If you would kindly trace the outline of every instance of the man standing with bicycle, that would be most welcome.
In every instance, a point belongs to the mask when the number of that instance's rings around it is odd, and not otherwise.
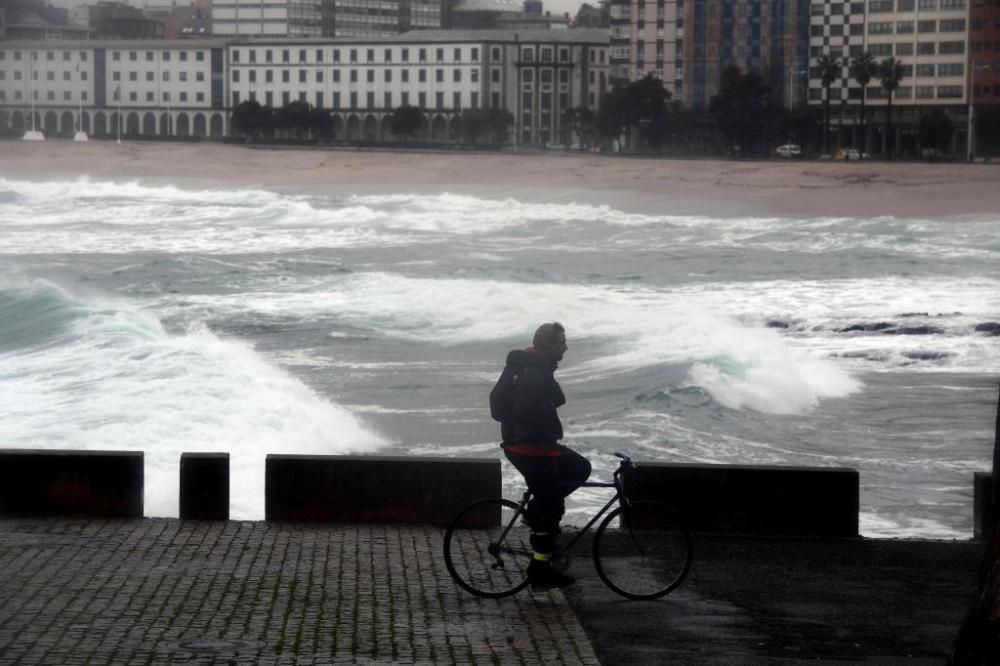
[[[528,569],[528,580],[533,590],[563,588],[575,582],[574,578],[554,569],[550,561],[560,529],[559,525],[565,509],[564,499],[582,485],[590,476],[591,464],[584,457],[558,442],[563,438],[562,425],[556,410],[565,403],[565,397],[553,374],[568,348],[563,326],[557,322],[542,324],[536,331],[531,348],[509,351],[503,373],[490,397],[492,415],[501,421],[502,447],[507,458],[523,476],[533,496],[526,510],[526,521],[531,529],[530,543],[535,552]]]

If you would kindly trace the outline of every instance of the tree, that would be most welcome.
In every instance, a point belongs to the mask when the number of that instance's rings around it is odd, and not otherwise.
[[[507,143],[509,139],[510,128],[514,123],[514,116],[505,109],[491,108],[488,112],[488,127],[492,134],[493,143],[497,145],[503,145]]]
[[[461,115],[461,126],[464,138],[476,146],[480,137],[491,129],[491,121],[490,110],[482,109],[465,109]]]
[[[828,154],[828,143],[830,128],[830,114],[829,110],[830,102],[830,89],[832,84],[838,77],[842,75],[842,65],[839,59],[835,58],[828,54],[825,54],[817,59],[817,68],[824,92],[824,129],[822,145],[823,153]]]
[[[862,130],[862,152],[870,149],[866,121],[866,107],[867,87],[872,78],[877,74],[878,66],[873,56],[868,52],[864,52],[855,57],[850,66],[851,75],[861,88],[860,122]]]
[[[564,113],[562,119],[562,125],[568,136],[567,144],[573,144],[572,135],[576,135],[576,143],[580,144],[581,150],[593,143],[596,133],[596,116],[592,110],[584,105],[568,109]]]
[[[883,139],[888,157],[891,161],[893,154],[892,129],[892,103],[894,94],[904,76],[904,68],[902,63],[893,57],[887,57],[880,62],[878,68],[878,77],[887,97],[887,110],[885,124],[885,135]]]
[[[638,145],[659,150],[667,134],[668,126],[670,92],[664,88],[663,81],[648,73],[643,79],[629,83],[626,87],[618,86],[603,97],[597,118],[597,129],[602,136],[617,139],[625,145],[630,146],[633,132],[638,131]]]
[[[404,138],[404,143],[419,131],[423,123],[423,113],[419,107],[408,105],[403,105],[395,109],[390,119],[390,128],[393,134]]]
[[[327,141],[333,140],[334,136],[333,118],[328,111],[318,108],[313,108],[310,113],[308,120],[309,130],[314,137]]]
[[[308,133],[310,128],[310,117],[312,113],[312,106],[306,102],[296,100],[284,105],[275,112],[275,121],[279,129],[283,130],[289,135],[294,138],[301,138],[303,134]]]
[[[939,108],[920,118],[919,126],[919,141],[921,148],[933,150],[935,155],[950,143],[954,132],[954,126],[950,118]]]
[[[237,105],[233,110],[231,118],[232,127],[249,139],[253,139],[272,134],[274,129],[274,120],[273,111],[268,107],[263,107],[256,101],[248,100]]]
[[[709,110],[717,122],[725,135],[730,152],[735,153],[738,144],[741,153],[748,152],[756,142],[764,123],[767,111],[770,90],[765,84],[762,76],[756,70],[743,74],[739,68],[730,64],[722,70],[718,92],[710,101]]]

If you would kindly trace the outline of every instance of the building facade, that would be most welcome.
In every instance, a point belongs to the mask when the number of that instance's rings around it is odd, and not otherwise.
[[[107,0],[103,0],[92,5],[81,5],[71,11],[72,21],[89,27],[91,39],[162,39],[165,33],[163,21],[147,15],[141,10],[126,3]]]
[[[168,136],[220,138],[230,133],[229,118],[233,108],[248,99],[275,108],[301,100],[331,113],[336,139],[348,141],[394,141],[388,119],[397,107],[410,104],[424,110],[425,126],[420,138],[433,141],[458,141],[461,113],[469,109],[505,109],[515,117],[514,138],[531,145],[565,140],[564,112],[583,105],[595,111],[608,82],[608,47],[606,30],[568,31],[419,31],[376,40],[258,40],[23,42],[0,42],[0,127],[17,133],[33,126],[51,136],[70,136],[78,129],[100,136]]]
[[[609,9],[612,84],[626,84],[652,74],[663,81],[665,87],[675,99],[685,100],[684,69],[684,18],[685,0],[610,0]]]
[[[936,109],[946,112],[956,127],[953,149],[957,154],[966,143],[968,114],[975,84],[977,104],[1000,104],[1000,88],[994,89],[1000,82],[997,49],[1000,44],[1000,8],[989,0],[861,0],[854,2],[813,2],[811,10],[809,104],[823,105],[826,94],[815,60],[826,54],[841,60],[842,72],[830,88],[831,118],[839,143],[884,153],[891,143],[894,151],[915,153],[917,149],[917,130],[921,117]],[[894,109],[892,137],[884,135],[884,121],[888,105],[888,97],[877,76],[870,81],[864,92],[866,106],[870,111],[862,134],[860,112],[862,88],[850,75],[850,62],[862,53],[869,53],[878,61],[892,56],[903,65],[903,78],[892,99]]]
[[[298,37],[309,38],[332,37],[383,37],[418,29],[437,29],[442,27],[442,0],[213,0],[212,13],[212,31],[215,36],[271,38]]]

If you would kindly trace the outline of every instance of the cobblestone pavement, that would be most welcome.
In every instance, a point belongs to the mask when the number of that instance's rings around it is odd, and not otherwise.
[[[277,524],[261,522],[201,522],[164,519],[120,520],[0,519],[0,664],[150,664],[171,663],[264,664],[409,663],[598,664],[597,657],[562,593],[522,594],[500,601],[477,599],[456,588],[445,571],[441,555],[442,530],[422,526]]]

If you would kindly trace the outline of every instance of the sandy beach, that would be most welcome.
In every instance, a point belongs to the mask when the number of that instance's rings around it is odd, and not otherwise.
[[[1000,164],[951,164],[791,161],[731,161],[631,158],[584,154],[504,154],[328,149],[274,149],[215,144],[181,144],[48,141],[44,143],[6,141],[0,144],[0,175],[10,178],[73,178],[84,175],[101,180],[137,180],[147,183],[169,183],[188,188],[227,186],[235,184],[288,191],[328,188],[331,193],[418,192],[447,192],[542,202],[604,204],[629,211],[662,214],[829,216],[868,217],[885,215],[938,218],[1000,211]]]

